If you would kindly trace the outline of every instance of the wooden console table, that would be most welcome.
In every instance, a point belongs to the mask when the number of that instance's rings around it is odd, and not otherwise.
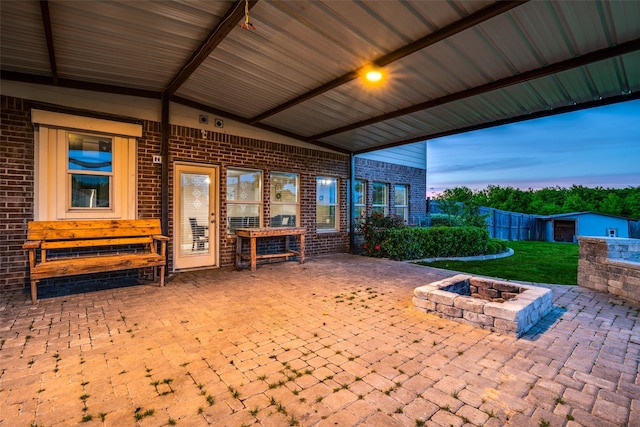
[[[236,247],[236,268],[240,270],[243,259],[250,261],[251,271],[256,271],[256,263],[258,259],[262,259],[282,257],[298,256],[301,265],[304,261],[304,242],[306,229],[295,227],[267,227],[265,228],[239,228],[235,229],[237,242]],[[272,254],[266,254],[258,255],[256,241],[258,238],[273,237],[280,237],[281,235],[285,240],[285,252]],[[289,248],[289,236],[298,236],[299,240],[299,252]],[[249,239],[250,243],[250,255],[242,254],[242,249],[243,239]]]

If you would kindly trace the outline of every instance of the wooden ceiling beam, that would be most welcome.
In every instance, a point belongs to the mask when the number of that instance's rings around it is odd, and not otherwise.
[[[161,93],[153,91],[141,89],[112,85],[81,81],[77,80],[58,78],[57,86],[61,87],[85,90],[90,91],[133,96],[156,99],[161,99]],[[17,81],[27,83],[46,85],[53,85],[54,83],[51,77],[35,75],[3,70],[1,74],[3,80]]]
[[[441,41],[512,9],[528,1],[499,1],[446,26],[426,36],[372,61],[374,65],[382,67],[387,65]],[[358,69],[349,72],[333,80],[294,98],[250,119],[250,124],[254,124],[276,114],[329,91],[358,78],[362,70]]]
[[[425,110],[438,106],[476,96],[517,84],[558,73],[578,67],[630,53],[640,50],[640,38],[631,41],[576,57],[550,65],[507,77],[488,83],[411,106],[354,123],[309,137],[306,141],[318,140],[349,131]]]
[[[238,24],[239,21],[245,17],[245,3],[249,10],[256,4],[258,0],[249,0],[246,4],[244,0],[237,0],[221,20],[219,24],[212,30],[206,38],[173,78],[171,82],[166,87],[162,93],[168,96],[172,96],[197,69],[213,51]]]
[[[40,0],[40,5],[41,13],[43,24],[43,28],[45,35],[47,47],[50,66],[51,75],[52,79],[54,85],[58,85],[59,82],[57,69],[56,58],[54,47],[53,36],[52,30],[50,13],[48,0]]]

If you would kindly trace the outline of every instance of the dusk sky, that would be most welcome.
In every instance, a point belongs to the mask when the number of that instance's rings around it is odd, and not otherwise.
[[[631,101],[528,121],[457,135],[430,140],[427,144],[427,187],[429,196],[433,196],[448,188],[464,186],[474,189],[482,189],[490,185],[509,186],[522,189],[578,185],[589,187],[619,188],[640,186],[640,100]]]

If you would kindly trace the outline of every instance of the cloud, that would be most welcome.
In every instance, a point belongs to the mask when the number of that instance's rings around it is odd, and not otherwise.
[[[520,170],[526,168],[531,168],[540,165],[547,164],[543,160],[534,158],[515,157],[505,159],[487,160],[476,162],[463,162],[443,163],[427,171],[436,174],[452,174],[461,172],[468,173],[478,171],[483,173],[494,172],[504,172],[510,170]]]

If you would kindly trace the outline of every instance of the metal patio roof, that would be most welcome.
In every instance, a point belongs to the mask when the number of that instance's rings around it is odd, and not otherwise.
[[[638,98],[640,91],[640,1],[397,1],[310,1],[112,0],[108,1],[32,0],[1,2],[0,62],[3,79],[165,99],[318,145],[350,153],[359,153],[506,123]],[[371,64],[384,68],[385,82],[374,88],[363,85],[359,71]],[[242,28],[247,12],[254,29]]]

